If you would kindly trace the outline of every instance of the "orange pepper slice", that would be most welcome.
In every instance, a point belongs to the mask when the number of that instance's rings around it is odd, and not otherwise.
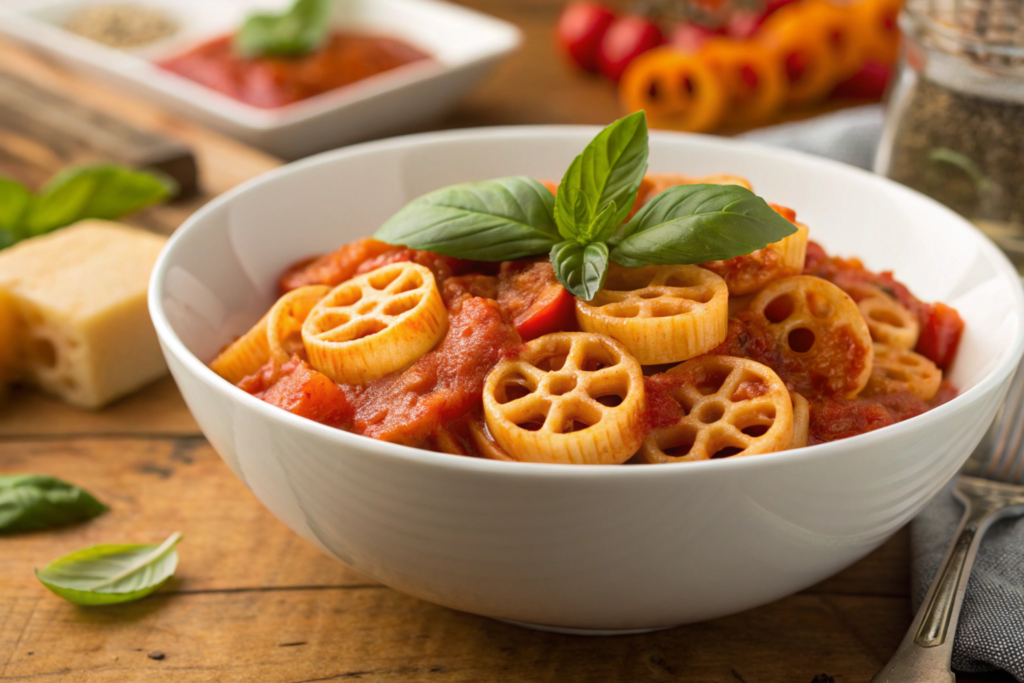
[[[827,27],[821,14],[807,12],[807,3],[799,2],[787,5],[774,12],[763,25],[756,35],[757,40],[773,51],[785,74],[787,85],[787,103],[793,105],[804,105],[824,98],[836,82],[836,60],[827,35]]]
[[[702,132],[714,129],[721,121],[726,104],[726,92],[717,74],[702,60],[669,47],[660,47],[642,54],[629,65],[620,84],[620,98],[630,111],[646,110],[651,127],[694,132]]]
[[[858,71],[863,61],[865,48],[868,37],[862,27],[858,11],[851,7],[841,7],[824,0],[805,0],[806,7],[804,11],[812,24],[824,31],[834,62],[834,80],[839,81],[844,80]]]
[[[697,55],[717,73],[726,90],[728,102],[723,120],[725,125],[734,128],[749,128],[768,122],[782,107],[786,95],[784,75],[779,62],[771,51],[762,44],[752,41],[738,41],[727,38],[718,38],[707,41]]]
[[[869,60],[888,65],[895,63],[898,56],[900,39],[897,19],[901,6],[901,0],[862,0],[852,7],[858,20],[857,32],[864,37],[863,58]]]

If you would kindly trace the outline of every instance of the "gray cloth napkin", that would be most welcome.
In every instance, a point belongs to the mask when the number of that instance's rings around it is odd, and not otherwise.
[[[881,105],[868,105],[841,110],[802,121],[797,121],[764,128],[742,134],[736,137],[763,144],[783,147],[830,158],[861,168],[871,170],[884,123],[884,113]]]
[[[1024,683],[1024,521],[1007,520],[994,525],[983,541],[968,586],[958,627],[952,660],[954,669],[963,672],[1006,671]],[[763,144],[779,146],[835,159],[866,169],[871,169],[883,122],[882,106],[873,105],[843,110],[804,121],[784,124],[747,133],[738,137]],[[914,610],[918,608],[957,529],[963,510],[947,486],[912,522],[912,594]]]

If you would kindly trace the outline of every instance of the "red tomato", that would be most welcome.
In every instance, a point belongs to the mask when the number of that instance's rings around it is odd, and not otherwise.
[[[948,369],[955,357],[964,326],[963,321],[956,310],[942,303],[925,304],[920,312],[921,324],[921,331],[914,351],[928,358],[943,370]]]
[[[602,39],[598,53],[598,65],[601,73],[610,79],[617,82],[631,61],[641,54],[661,44],[664,39],[662,33],[656,24],[642,16],[630,15],[618,19],[607,31]]]
[[[872,61],[865,61],[858,72],[845,81],[838,84],[833,91],[831,97],[836,98],[865,99],[880,100],[883,96],[887,86],[893,74],[893,67]]]
[[[687,52],[697,52],[705,42],[720,33],[715,30],[702,25],[688,22],[681,22],[674,27],[669,41],[671,45]]]
[[[525,342],[550,333],[571,328],[575,318],[575,298],[559,284],[551,284],[537,298],[531,307],[517,317],[514,322],[517,331]]]
[[[602,38],[615,20],[613,12],[605,6],[588,2],[576,2],[566,6],[560,15],[556,28],[556,36],[559,47],[573,62],[583,69],[596,73],[598,69],[598,53]]]

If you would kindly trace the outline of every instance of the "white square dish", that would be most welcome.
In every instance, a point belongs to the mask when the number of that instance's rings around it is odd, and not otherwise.
[[[273,109],[263,109],[236,100],[159,67],[154,61],[176,55],[201,42],[231,32],[254,10],[282,10],[291,0],[137,0],[143,4],[158,7],[176,19],[182,28],[173,36],[133,50],[114,49],[71,33],[61,26],[76,12],[96,0],[16,0],[0,7],[0,33],[47,53],[69,67],[131,91],[254,146],[281,157],[296,158],[327,149],[396,133],[439,117],[499,61],[518,46],[522,35],[514,25],[459,6],[432,0],[335,0],[334,19],[335,26],[399,38],[429,53],[432,59],[413,63],[306,100]]]

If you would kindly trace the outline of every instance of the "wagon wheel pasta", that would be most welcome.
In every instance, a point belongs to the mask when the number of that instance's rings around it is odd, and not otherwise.
[[[801,394],[794,392],[790,392],[793,406],[793,436],[789,446],[790,449],[797,449],[807,446],[809,437],[809,425],[810,419],[809,402]]]
[[[917,342],[920,329],[919,321],[910,311],[876,287],[877,295],[869,296],[860,300],[858,306],[866,321],[872,337],[877,342],[899,349],[913,349]]]
[[[302,337],[310,364],[336,382],[348,384],[362,384],[400,369],[422,357],[443,337],[447,328],[447,312],[430,269],[411,262],[400,262],[385,266],[342,283],[329,292],[310,312],[302,327]]]
[[[892,393],[898,391],[909,391],[925,402],[935,397],[942,382],[942,372],[932,361],[910,350],[895,348],[877,342],[874,346],[874,365],[868,389],[875,393]]]
[[[688,359],[709,351],[725,339],[728,322],[728,289],[724,280],[710,271],[696,266],[683,265],[636,268],[612,267],[603,287],[591,302],[576,301],[577,322],[584,331],[607,335],[620,341],[642,365],[677,362]]]
[[[728,356],[702,356],[670,369],[669,374],[679,375],[681,380],[673,395],[683,414],[674,424],[652,430],[645,440],[640,453],[641,460],[650,463],[684,462],[767,453],[789,448],[794,436],[793,400],[783,382],[772,369],[751,360]]]
[[[819,390],[853,398],[863,389],[871,375],[873,351],[869,330],[856,304],[845,292],[829,282],[812,276],[797,276],[771,282],[757,295],[746,313],[766,329],[774,343],[774,351],[787,367],[800,369],[811,377]]]
[[[618,464],[630,459],[643,441],[643,415],[646,403],[642,369],[622,345],[609,337],[587,333],[560,332],[544,336],[525,344],[516,358],[503,360],[488,375],[483,394],[483,406],[487,426],[496,443],[519,461],[554,463]]]
[[[268,312],[244,335],[224,349],[210,364],[210,368],[224,379],[236,384],[244,378],[257,372],[269,359],[270,355],[267,331],[270,313]]]

